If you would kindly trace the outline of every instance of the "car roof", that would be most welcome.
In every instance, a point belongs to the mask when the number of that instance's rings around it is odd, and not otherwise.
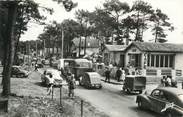
[[[51,71],[51,72],[54,71],[58,71],[58,70],[50,68],[45,70],[48,72]]]
[[[93,75],[97,76],[101,76],[96,72],[85,72],[85,74],[88,74],[90,76],[95,76]]]
[[[183,90],[178,88],[170,87],[161,87],[157,88],[157,89],[170,93],[174,95],[178,95],[183,94]]]
[[[73,59],[77,62],[91,62],[86,59]]]

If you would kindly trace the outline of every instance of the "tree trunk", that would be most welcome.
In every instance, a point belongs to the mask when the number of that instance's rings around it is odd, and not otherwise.
[[[85,34],[85,44],[84,51],[84,55],[86,55],[87,42],[87,36]]]
[[[137,19],[137,23],[136,32],[135,41],[138,41],[139,39],[139,12],[138,10]]]
[[[159,21],[156,26],[155,24],[155,43],[157,43],[158,39],[158,32],[157,27],[159,27]]]
[[[80,35],[79,46],[79,56],[80,58],[81,46],[81,37]]]
[[[11,74],[11,68],[13,64],[14,59],[15,47],[15,43],[14,30],[14,26],[16,19],[17,3],[18,2],[8,2],[9,6],[8,11],[8,16],[7,33],[7,38],[6,40],[7,44],[7,48],[6,53],[7,51],[6,58],[7,58],[5,62],[5,65],[3,77],[4,81],[3,79],[3,88],[2,95],[5,96],[9,96],[9,95],[11,92],[10,84],[11,84],[10,80]]]

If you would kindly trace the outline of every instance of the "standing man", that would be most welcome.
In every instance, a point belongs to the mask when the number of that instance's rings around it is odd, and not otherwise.
[[[38,71],[38,65],[36,61],[35,66],[35,71]]]
[[[72,98],[74,98],[74,90],[76,87],[74,76],[74,74],[72,74],[68,81],[68,86],[69,92],[68,96]]]
[[[53,92],[53,88],[55,81],[52,75],[52,74],[47,75],[49,76],[49,82],[47,90],[48,93],[46,94],[49,95]]]
[[[119,83],[120,81],[120,80],[122,72],[119,66],[116,72],[116,78]]]
[[[108,67],[106,67],[105,76],[106,76],[105,83],[106,81],[110,82],[110,71]]]

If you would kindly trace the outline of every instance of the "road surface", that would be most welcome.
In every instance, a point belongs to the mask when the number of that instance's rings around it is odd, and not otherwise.
[[[77,95],[85,100],[86,100],[101,111],[108,114],[109,116],[114,117],[161,117],[161,116],[153,112],[149,111],[144,111],[140,110],[137,108],[137,104],[135,103],[136,95],[137,94],[132,94],[130,95],[125,93],[121,90],[122,86],[122,85],[111,84],[103,82],[103,84],[102,82],[103,88],[98,90],[85,89],[85,88],[78,86],[79,87],[75,90],[76,94]],[[151,86],[147,86],[150,87],[156,87],[153,85]]]
[[[149,111],[144,111],[137,108],[137,104],[135,103],[136,95],[138,94],[134,94],[130,95],[125,93],[120,89],[122,89],[122,85],[120,84],[116,84],[106,83],[102,81],[103,88],[101,89],[86,89],[78,85],[75,91],[75,94],[83,99],[88,102],[95,107],[100,111],[105,113],[111,117],[162,117],[162,116],[153,112]],[[157,85],[149,85],[147,86],[148,92],[153,89],[157,87]]]

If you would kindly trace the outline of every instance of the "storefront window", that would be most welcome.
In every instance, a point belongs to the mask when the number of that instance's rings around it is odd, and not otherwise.
[[[165,67],[172,68],[173,66],[174,55],[162,55],[150,54],[152,55],[148,55],[147,58],[147,66],[152,67]]]
[[[154,55],[151,55],[151,67],[154,67]]]
[[[156,55],[156,67],[159,67],[159,55]]]
[[[168,57],[170,56],[166,55],[165,56],[165,67],[168,67]]]
[[[161,55],[160,58],[160,67],[164,67],[163,60],[164,62],[164,55]]]

